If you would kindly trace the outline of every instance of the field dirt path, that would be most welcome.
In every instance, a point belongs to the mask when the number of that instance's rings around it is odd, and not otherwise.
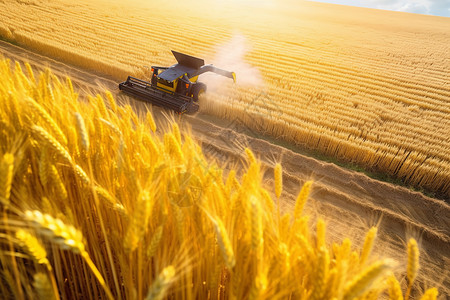
[[[374,250],[375,254],[391,257],[399,261],[398,272],[404,274],[406,267],[406,252],[405,245],[408,238],[413,237],[418,240],[421,250],[421,268],[419,279],[421,287],[437,286],[444,298],[450,296],[450,206],[445,202],[427,197],[420,193],[370,178],[364,174],[352,171],[299,154],[261,138],[255,138],[227,127],[223,120],[215,120],[200,113],[194,116],[176,117],[182,128],[188,127],[205,152],[226,168],[230,165],[240,168],[244,166],[245,158],[244,147],[250,147],[261,161],[264,171],[264,180],[269,191],[273,191],[273,167],[276,162],[281,162],[284,171],[283,178],[282,210],[288,213],[294,206],[296,197],[303,183],[307,180],[314,180],[313,190],[306,209],[311,215],[321,217],[327,221],[327,239],[340,242],[344,237],[351,237],[357,246],[362,245],[365,233],[373,225],[379,225],[378,241]],[[130,102],[138,111],[146,108],[145,104],[128,98],[119,92],[117,86],[118,82],[101,74],[81,69],[26,50],[0,40],[0,54],[9,59],[23,62],[28,61],[36,70],[44,70],[47,66],[57,75],[62,77],[70,76],[75,87],[82,93],[89,92],[93,93],[108,89],[114,93],[119,101]],[[158,122],[162,123],[172,113],[154,106],[153,112]]]

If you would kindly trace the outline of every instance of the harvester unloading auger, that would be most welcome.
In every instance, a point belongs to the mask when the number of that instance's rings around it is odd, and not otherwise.
[[[235,73],[220,69],[215,67],[211,64],[205,65],[203,59],[180,53],[172,50],[174,56],[178,63],[170,67],[161,67],[151,66],[152,76],[150,82],[129,76],[126,81],[119,84],[119,89],[142,100],[147,101],[155,105],[172,109],[179,113],[193,113],[199,110],[198,100],[199,95],[206,91],[206,85],[198,81],[198,76],[206,72],[213,72],[232,79],[236,82],[236,77]]]

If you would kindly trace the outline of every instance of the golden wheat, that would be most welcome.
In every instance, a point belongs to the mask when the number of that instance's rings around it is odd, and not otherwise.
[[[168,267],[164,268],[155,281],[151,286],[147,295],[145,298],[147,300],[161,300],[165,298],[165,295],[168,289],[173,281],[175,274],[175,269],[172,265]]]
[[[438,290],[435,288],[430,288],[432,289],[428,289],[420,299],[421,300],[436,300],[438,295],[439,295]]]
[[[88,297],[115,299],[154,298],[192,299],[221,298],[243,298],[273,299],[303,297],[350,299],[354,295],[374,298],[386,291],[385,280],[392,265],[389,260],[378,261],[368,252],[366,261],[374,262],[367,267],[363,266],[360,253],[369,251],[352,247],[350,239],[344,239],[340,244],[325,240],[325,222],[314,220],[303,210],[312,184],[307,182],[299,194],[294,211],[278,216],[271,196],[263,186],[261,165],[249,148],[245,151],[248,161],[241,178],[239,170],[231,170],[228,174],[215,163],[205,158],[200,148],[189,135],[173,125],[167,126],[168,132],[153,131],[148,114],[140,119],[129,106],[103,107],[98,96],[89,102],[80,101],[69,79],[62,83],[48,71],[37,76],[36,82],[14,74],[4,62],[0,62],[0,117],[5,129],[0,131],[0,156],[14,152],[14,160],[1,169],[9,174],[13,163],[20,162],[20,167],[14,168],[9,197],[10,209],[4,211],[3,225],[0,229],[0,264],[4,270],[0,290],[9,298],[21,298],[21,292],[50,295],[49,280],[55,297],[67,299],[79,297],[80,293]],[[41,107],[56,107],[47,111],[67,139],[67,145],[63,145],[54,137],[50,124],[42,118],[31,117],[32,108],[26,105],[18,105],[28,97],[38,97]],[[43,263],[45,255],[33,238],[23,233],[28,228],[31,235],[53,247],[47,253],[48,277],[32,279],[42,266],[28,263],[24,259],[12,260],[6,255],[24,257],[22,250]],[[84,119],[85,134],[92,145],[80,156],[79,133],[76,129],[76,111]],[[17,152],[17,136],[26,139]],[[27,243],[10,247],[9,242],[21,240]],[[11,97],[9,91],[17,91],[17,96]],[[309,225],[317,222],[317,231]],[[13,126],[20,119],[23,126]],[[62,186],[66,191],[66,196],[62,195]],[[18,237],[9,235],[17,231]]]
[[[372,227],[367,234],[365,239],[361,254],[360,260],[360,264],[363,265],[365,264],[372,250],[377,233],[377,229],[376,227]]]
[[[77,128],[78,133],[80,138],[80,145],[82,149],[86,152],[88,152],[90,143],[89,142],[88,134],[87,133],[85,124],[82,116],[81,116],[79,112],[75,113]]]
[[[407,272],[408,286],[407,290],[405,294],[405,300],[408,300],[409,298],[413,283],[416,278],[420,266],[419,261],[419,251],[417,243],[415,239],[411,238],[408,242],[408,247],[407,251],[408,257],[407,268]]]
[[[33,283],[34,288],[35,288],[37,299],[42,300],[47,300],[57,299],[55,295],[52,287],[47,275],[43,273],[36,273],[33,277],[34,282]]]
[[[27,232],[23,230],[20,230],[16,232],[16,237],[19,241],[19,244],[25,248],[28,253],[34,258],[36,262],[40,264],[49,265],[49,262],[47,258],[47,253],[45,249],[37,239],[37,238],[28,232]]]
[[[388,260],[383,260],[385,261],[380,261],[373,264],[368,267],[360,274],[350,283],[346,286],[344,294],[344,299],[353,299],[363,294],[370,289],[373,284],[382,277],[385,272],[392,266],[392,262]]]
[[[312,181],[307,181],[302,187],[296,200],[295,205],[294,212],[294,216],[295,220],[300,218],[307,200],[310,193],[311,188],[312,184]]]
[[[8,205],[10,196],[13,177],[14,160],[14,156],[9,153],[5,153],[7,154],[4,154],[0,163],[0,200],[5,204],[3,205]]]
[[[393,274],[392,276],[388,277],[389,293],[389,299],[392,300],[403,300],[403,294],[401,289],[400,284]]]

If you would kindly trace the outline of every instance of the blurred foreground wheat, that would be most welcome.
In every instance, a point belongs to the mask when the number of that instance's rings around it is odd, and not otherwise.
[[[372,257],[371,252],[376,236],[376,228],[370,230],[361,249],[354,247],[348,238],[341,243],[327,244],[325,222],[312,219],[302,211],[313,183],[308,181],[300,191],[294,212],[281,215],[278,206],[262,186],[262,171],[252,152],[247,148],[247,167],[240,179],[234,169],[225,175],[220,167],[206,159],[189,134],[181,133],[176,122],[165,132],[157,131],[150,111],[138,117],[129,106],[118,106],[108,91],[104,100],[100,94],[80,102],[68,78],[65,83],[47,71],[35,77],[27,64],[25,73],[18,62],[12,70],[7,59],[0,63],[0,199],[3,212],[0,230],[0,261],[1,269],[0,292],[4,298],[25,299],[100,299],[355,299],[375,299],[389,294],[390,299],[403,299],[403,294],[418,293],[412,287],[419,268],[418,244],[411,239],[408,249],[407,285],[402,286],[392,274],[395,262],[389,259]],[[275,176],[275,192],[278,202],[282,191],[282,166],[277,164]],[[437,299],[437,289],[429,289],[423,299]]]

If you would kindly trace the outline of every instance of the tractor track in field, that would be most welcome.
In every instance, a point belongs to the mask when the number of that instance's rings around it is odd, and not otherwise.
[[[327,236],[333,240],[341,240],[345,237],[349,237],[361,245],[365,234],[370,226],[379,224],[379,238],[374,250],[376,254],[398,259],[403,272],[406,267],[406,252],[405,245],[408,238],[413,237],[417,239],[421,248],[421,270],[419,278],[424,287],[438,286],[442,295],[450,295],[450,274],[446,266],[450,266],[450,206],[443,201],[430,198],[420,193],[370,178],[364,174],[349,170],[299,154],[280,146],[271,143],[261,138],[255,138],[226,127],[213,124],[210,116],[205,116],[200,113],[194,116],[181,116],[179,122],[190,127],[193,135],[201,144],[206,155],[212,157],[227,168],[227,165],[243,167],[245,163],[244,146],[250,147],[261,161],[264,172],[264,180],[269,191],[273,191],[273,167],[275,162],[281,162],[284,171],[283,178],[282,211],[289,211],[293,209],[296,197],[302,184],[309,179],[314,180],[311,196],[306,208],[307,212],[314,216],[319,216],[327,220]],[[70,76],[74,86],[83,93],[95,93],[107,89],[115,93],[119,102],[129,102],[136,110],[144,109],[145,105],[120,94],[117,87],[118,82],[94,71],[84,70],[29,51],[0,40],[0,54],[9,59],[23,62],[28,61],[36,70],[43,70],[47,67],[51,68],[54,74],[63,77]],[[163,123],[170,113],[161,108],[153,107],[153,112],[158,123]],[[224,123],[217,120],[218,125]]]

